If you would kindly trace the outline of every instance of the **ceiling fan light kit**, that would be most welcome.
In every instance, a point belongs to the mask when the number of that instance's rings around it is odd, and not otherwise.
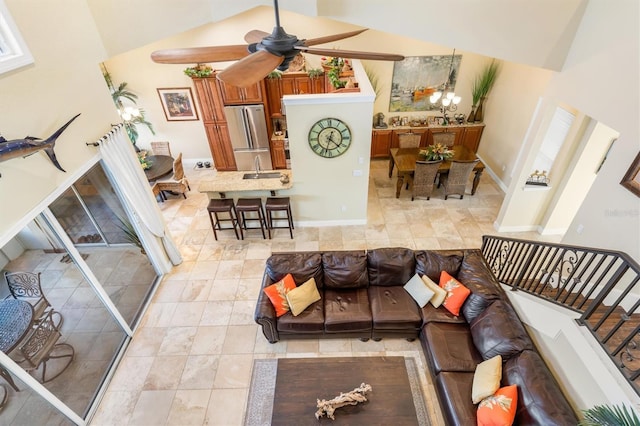
[[[244,38],[248,45],[234,45],[168,49],[156,51],[151,54],[151,59],[156,63],[177,64],[203,63],[237,61],[217,74],[217,78],[227,84],[240,87],[247,87],[266,77],[270,73],[276,69],[280,71],[286,71],[294,58],[300,53],[305,53],[328,56],[338,56],[344,58],[395,61],[402,61],[405,56],[393,54],[323,48],[315,48],[311,46],[333,42],[355,36],[367,30],[363,29],[305,40],[294,35],[288,34],[280,24],[278,1],[274,0],[275,26],[270,34],[256,29],[248,32]]]

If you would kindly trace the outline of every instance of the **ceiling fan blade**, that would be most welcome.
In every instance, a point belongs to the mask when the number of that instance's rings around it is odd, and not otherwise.
[[[151,58],[154,62],[168,64],[184,64],[197,63],[220,62],[237,60],[247,56],[251,53],[247,49],[247,45],[228,45],[226,46],[215,46],[186,48],[166,49],[155,51],[151,53]]]
[[[312,46],[327,43],[355,36],[367,30],[366,28],[362,29],[344,33],[337,34],[321,37],[310,39],[305,40],[305,46]]]
[[[284,61],[284,57],[273,54],[264,50],[260,50],[250,55],[231,65],[217,74],[217,78],[227,84],[240,87],[247,87],[259,81],[265,77],[276,68]]]
[[[342,50],[338,49],[309,48],[305,46],[295,46],[295,48],[304,52],[312,54],[336,57],[356,59],[382,60],[391,61],[400,61],[404,60],[404,56],[395,54],[371,52]]]
[[[246,42],[250,44],[254,43],[258,43],[262,41],[262,39],[270,34],[266,32],[258,30],[252,30],[247,33],[244,38]]]

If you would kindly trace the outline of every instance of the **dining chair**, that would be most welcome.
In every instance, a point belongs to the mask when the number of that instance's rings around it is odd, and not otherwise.
[[[172,156],[171,154],[170,145],[168,141],[155,141],[150,143],[152,148],[153,155],[161,155]]]
[[[432,133],[433,143],[436,144],[441,144],[448,147],[452,147],[454,146],[455,138],[455,133],[444,132],[440,132],[438,133]]]
[[[416,161],[415,169],[412,186],[412,201],[418,197],[425,197],[429,200],[435,186],[435,181],[438,175],[438,169],[442,162],[441,159],[437,161]]]
[[[445,201],[449,195],[460,195],[460,199],[463,199],[469,177],[475,166],[481,160],[477,159],[472,161],[459,161],[453,160],[448,174],[440,176],[440,181],[438,186],[443,185],[445,192]]]
[[[38,325],[33,331],[16,350],[12,352],[12,356],[17,364],[29,373],[36,372],[41,368],[41,376],[37,379],[42,383],[48,382],[59,376],[70,365],[74,358],[74,349],[69,343],[58,343],[61,336],[60,330],[63,322],[63,317],[59,312],[50,310]],[[56,363],[58,371],[52,376],[47,378],[47,361],[54,359],[62,359],[68,358],[61,368],[60,363]]]
[[[166,196],[163,192],[180,193],[186,200],[186,192],[190,190],[190,185],[184,173],[184,169],[182,161],[182,152],[175,159],[173,165],[173,176],[170,178],[156,181],[155,185],[160,192],[162,197],[166,200]]]
[[[47,312],[52,309],[50,302],[46,298],[41,287],[41,273],[21,272],[5,272],[4,275],[11,294],[14,298],[26,301],[33,306],[34,314],[34,323],[40,322]]]
[[[398,144],[399,148],[418,148],[420,145],[421,135],[416,133],[398,133]]]

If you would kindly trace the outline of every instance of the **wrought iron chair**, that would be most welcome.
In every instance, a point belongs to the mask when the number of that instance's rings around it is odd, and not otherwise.
[[[23,369],[31,374],[41,368],[42,372],[41,376],[36,378],[43,384],[54,379],[64,372],[74,359],[74,348],[70,345],[66,343],[57,343],[61,336],[60,328],[63,322],[63,318],[59,312],[50,310],[38,325],[16,350],[11,353],[13,358]],[[47,362],[54,359],[62,359],[68,358],[63,366],[52,376],[47,378]]]
[[[474,168],[479,161],[478,159],[466,162],[453,160],[448,174],[440,176],[440,182],[438,186],[443,185],[445,192],[445,201],[449,195],[460,195],[460,199],[463,199],[469,177]]]
[[[418,148],[420,145],[421,135],[416,133],[399,133],[398,136],[398,144],[399,148]]]
[[[153,155],[162,155],[171,156],[170,146],[168,141],[155,141],[150,143],[152,148]]]
[[[429,200],[435,186],[435,181],[438,175],[438,170],[442,161],[417,161],[414,174],[412,186],[412,201],[418,197],[425,197]]]
[[[39,323],[48,310],[52,310],[51,304],[46,298],[41,287],[40,273],[22,272],[5,272],[4,275],[11,294],[15,299],[19,299],[27,301],[33,306],[34,312],[34,323]]]
[[[455,133],[444,132],[440,132],[438,133],[433,133],[432,136],[434,145],[435,144],[441,144],[448,147],[452,147],[454,146],[455,138],[456,137]]]
[[[157,190],[161,191],[161,195],[166,201],[166,196],[164,195],[164,191],[175,193],[181,193],[186,200],[186,192],[190,190],[190,186],[188,181],[184,174],[184,170],[182,160],[182,153],[180,153],[173,162],[173,176],[169,179],[156,181]]]

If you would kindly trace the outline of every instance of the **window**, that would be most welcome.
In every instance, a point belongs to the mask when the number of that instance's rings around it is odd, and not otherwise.
[[[0,0],[0,74],[4,73],[29,64],[33,63],[33,58],[13,21],[3,0]]]

